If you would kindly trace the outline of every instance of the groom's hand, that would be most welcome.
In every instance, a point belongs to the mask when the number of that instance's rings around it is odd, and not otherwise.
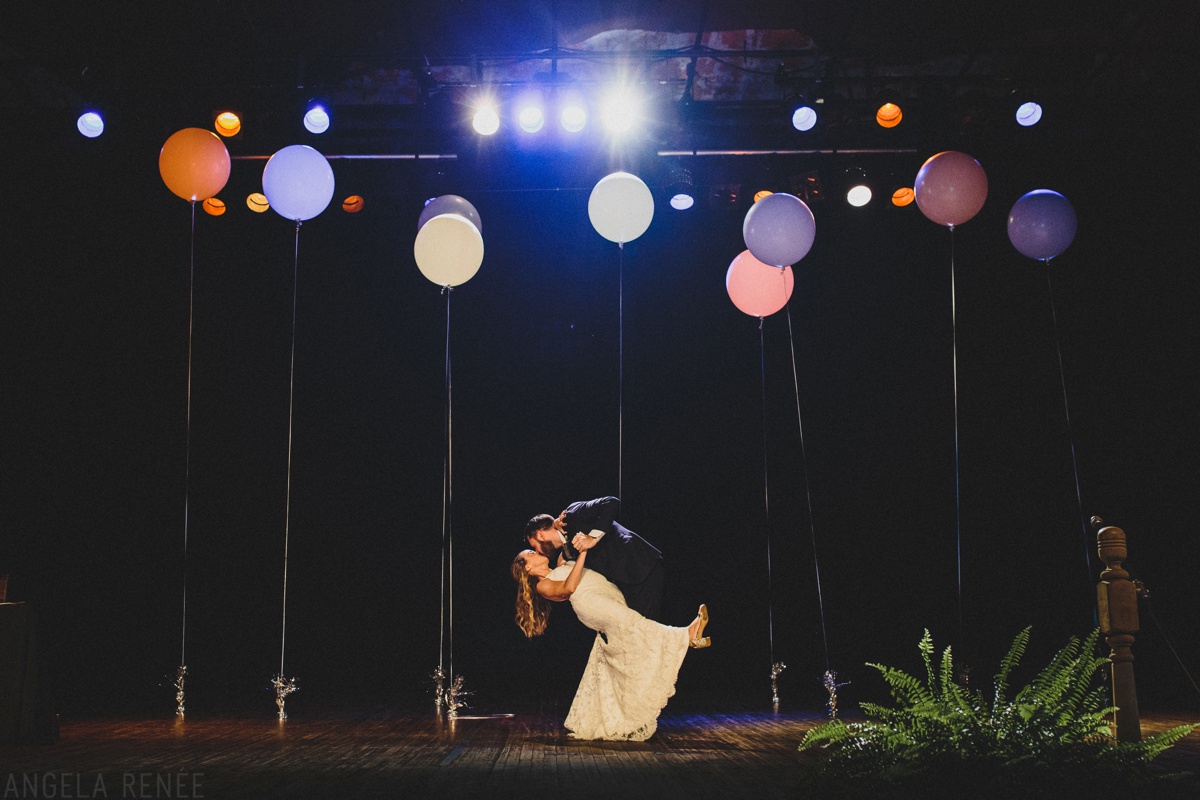
[[[572,540],[572,545],[580,552],[590,549],[595,546],[599,540],[583,533],[577,533]]]

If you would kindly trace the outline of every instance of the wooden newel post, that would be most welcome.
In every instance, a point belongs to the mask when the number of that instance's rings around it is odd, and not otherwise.
[[[1099,557],[1107,567],[1101,574],[1101,581],[1098,585],[1098,614],[1100,630],[1109,646],[1112,672],[1113,704],[1117,709],[1115,716],[1116,737],[1119,742],[1141,741],[1140,721],[1134,675],[1132,647],[1135,635],[1139,630],[1137,589],[1122,566],[1128,555],[1125,532],[1116,526],[1104,526],[1097,531]],[[1093,525],[1099,526],[1103,522],[1094,516]]]

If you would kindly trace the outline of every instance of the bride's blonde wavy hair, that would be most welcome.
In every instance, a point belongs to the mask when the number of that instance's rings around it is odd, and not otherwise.
[[[515,623],[528,638],[541,635],[546,629],[551,608],[551,603],[536,591],[536,578],[525,571],[525,554],[533,551],[525,550],[517,555],[511,565],[511,573],[517,584]]]

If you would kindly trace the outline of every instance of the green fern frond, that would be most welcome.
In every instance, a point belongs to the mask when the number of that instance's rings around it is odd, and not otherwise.
[[[874,663],[868,663],[868,665],[878,670],[886,681],[893,697],[897,702],[913,704],[934,702],[936,698],[917,678],[902,670]]]
[[[927,677],[927,684],[931,690],[934,686],[934,674],[932,664],[933,642],[931,633],[928,629],[924,629],[923,635],[918,645],[926,669]]]
[[[1031,627],[1027,627],[1018,633],[1008,651],[1002,660],[995,682],[995,695],[993,703],[993,713],[1000,707],[1007,693],[1009,677],[1019,663],[1025,652],[1031,633]]]

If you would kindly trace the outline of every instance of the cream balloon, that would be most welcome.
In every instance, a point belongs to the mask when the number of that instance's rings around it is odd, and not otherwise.
[[[653,217],[654,209],[653,195],[645,183],[638,177],[629,173],[617,172],[609,175],[600,180],[592,190],[588,204],[588,216],[595,230],[603,237],[619,244],[635,240],[647,230]]]
[[[475,275],[482,263],[484,251],[483,239],[477,228],[466,218],[457,214],[442,214],[427,220],[417,233],[414,245],[414,256],[419,269],[426,278],[440,286],[457,286],[463,284]]]

